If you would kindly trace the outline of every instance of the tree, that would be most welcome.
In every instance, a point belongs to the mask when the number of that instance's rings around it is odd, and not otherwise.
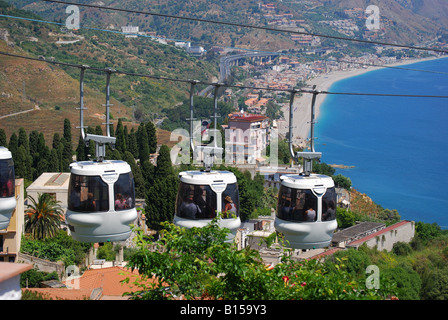
[[[446,267],[441,269],[437,269],[430,272],[428,276],[426,277],[422,287],[422,299],[427,300],[448,300],[448,267]]]
[[[336,217],[339,229],[340,228],[346,228],[351,226],[355,224],[356,220],[356,215],[350,210],[338,207]]]
[[[356,278],[345,270],[344,260],[340,259],[334,263],[338,266],[330,268],[317,260],[294,261],[287,251],[281,257],[281,262],[271,269],[267,270],[258,251],[247,247],[239,251],[234,243],[226,242],[229,230],[219,227],[219,219],[215,218],[207,226],[200,228],[182,228],[169,223],[164,223],[159,240],[154,243],[148,241],[143,232],[137,230],[136,242],[138,250],[129,258],[129,266],[138,270],[144,280],[140,282],[141,290],[131,293],[133,299],[171,299],[181,295],[186,299],[258,300],[325,299],[383,299],[393,292],[386,290],[367,289],[364,282],[358,282]],[[145,280],[155,277],[163,281],[155,281],[148,284]],[[169,286],[169,290],[163,290],[165,286]]]
[[[334,182],[337,187],[343,188],[349,190],[350,190],[352,184],[351,179],[340,174],[337,175],[333,177]]]
[[[50,238],[56,235],[59,230],[61,222],[63,221],[63,210],[59,203],[61,201],[56,201],[50,194],[44,193],[38,193],[38,197],[37,202],[32,196],[28,195],[27,199],[32,203],[28,204],[28,208],[25,212],[25,232],[30,234],[35,239],[43,239]]]
[[[172,221],[174,216],[176,198],[178,186],[178,178],[173,174],[163,177],[157,178],[149,189],[146,194],[146,214],[148,225],[151,228],[155,230],[160,230],[162,222]]]
[[[128,144],[127,149],[132,154],[135,159],[138,159],[138,146],[136,134],[134,128],[132,128],[129,134],[127,141]]]
[[[14,162],[15,168],[15,172],[16,176],[22,178],[31,180],[32,178],[31,165],[28,154],[25,149],[24,145],[21,145],[17,150],[16,156]]]
[[[154,122],[148,121],[145,126],[147,133],[149,148],[149,152],[151,153],[155,153],[157,150],[157,134],[155,125],[152,123]]]
[[[168,146],[164,145],[163,144],[160,148],[158,157],[157,158],[157,165],[155,169],[155,177],[156,179],[165,177],[165,176],[173,174],[173,169],[170,154],[170,150]]]
[[[138,126],[137,132],[137,136],[138,152],[140,161],[144,161],[149,159],[149,153],[150,155],[149,146],[147,132],[144,124],[142,123]]]
[[[441,229],[440,227],[437,223],[433,223],[431,224],[418,221],[415,226],[416,233],[419,238],[423,241],[426,241],[431,240],[441,235]]]
[[[13,159],[15,159],[17,155],[18,147],[18,138],[16,133],[15,132],[10,136],[9,145],[8,143],[8,148],[12,155]]]
[[[123,126],[121,118],[118,121],[117,127],[115,132],[116,140],[116,148],[122,155],[126,150],[127,152],[127,144],[124,127]]]
[[[0,128],[0,146],[8,147],[6,135],[5,130],[2,128]]]
[[[421,280],[417,272],[413,270],[411,266],[404,264],[399,265],[391,267],[381,270],[380,278],[380,282],[386,278],[392,279],[397,285],[397,295],[399,299],[406,300],[420,300],[420,292],[422,284]]]

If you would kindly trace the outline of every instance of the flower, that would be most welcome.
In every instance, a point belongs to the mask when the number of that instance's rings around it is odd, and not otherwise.
[[[289,277],[287,276],[283,276],[282,278],[285,284],[285,287],[288,282],[289,281]]]
[[[306,282],[302,282],[301,285],[302,287],[306,286]]]

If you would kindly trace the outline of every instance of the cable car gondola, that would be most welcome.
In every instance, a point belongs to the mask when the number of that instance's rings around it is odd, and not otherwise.
[[[217,212],[221,212],[220,226],[229,229],[231,234],[234,236],[241,223],[239,216],[239,197],[237,180],[234,174],[228,171],[218,171],[214,170],[208,171],[200,171],[192,170],[179,173],[180,181],[176,204],[176,211],[174,220],[174,224],[179,226],[188,228],[195,227],[204,227],[214,218],[216,218]]]
[[[123,241],[129,238],[131,231],[130,224],[134,222],[137,217],[137,212],[135,206],[135,191],[133,175],[129,164],[120,160],[105,160],[104,158],[107,144],[114,146],[116,139],[110,136],[109,109],[109,81],[112,70],[107,73],[106,108],[106,124],[107,136],[102,136],[84,133],[83,118],[83,77],[86,67],[81,69],[81,79],[80,84],[81,98],[80,109],[81,135],[86,144],[93,140],[96,144],[96,160],[75,162],[70,165],[71,173],[68,194],[68,209],[66,213],[66,218],[72,237],[76,240],[84,242],[108,242]]]
[[[1,189],[0,198],[0,230],[8,228],[12,213],[16,207],[15,188],[15,177],[14,164],[11,153],[8,149],[4,147],[0,147],[0,185]]]
[[[280,176],[281,184],[278,195],[278,202],[276,216],[274,226],[277,232],[283,234],[287,243],[291,248],[298,249],[309,249],[326,247],[330,245],[333,233],[337,229],[336,212],[336,195],[334,182],[332,178],[324,175],[311,173],[312,167],[312,160],[321,158],[321,153],[314,151],[313,137],[314,115],[314,107],[317,91],[313,92],[311,119],[311,125],[310,152],[300,152],[294,153],[292,146],[293,102],[296,91],[291,92],[290,111],[290,127],[289,138],[290,152],[294,160],[300,157],[304,158],[304,172],[300,174],[289,174]]]
[[[66,215],[72,237],[76,240],[84,242],[112,242],[126,240],[131,234],[130,224],[136,219],[135,196],[134,181],[130,166],[126,162],[118,160],[104,160],[102,161],[83,161],[72,163],[68,197],[68,209]]]
[[[203,151],[205,169],[199,170],[184,171],[179,173],[180,182],[177,196],[174,220],[175,225],[187,228],[198,227],[203,227],[210,223],[213,218],[216,218],[217,214],[221,212],[219,226],[230,230],[228,241],[232,240],[241,224],[239,213],[239,198],[238,185],[236,177],[232,172],[228,171],[212,170],[213,158],[215,154],[222,154],[222,148],[217,146],[216,132],[217,106],[217,95],[220,85],[216,83],[214,94],[214,113],[213,146],[194,146],[193,137],[193,100],[194,86],[198,83],[192,80],[190,94],[190,146],[193,151],[198,150]]]

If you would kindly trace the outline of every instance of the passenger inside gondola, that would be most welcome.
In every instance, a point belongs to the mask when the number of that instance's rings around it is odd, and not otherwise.
[[[237,209],[235,204],[230,196],[226,196],[224,199],[225,205],[223,211],[223,218],[229,218],[235,216],[237,213]]]
[[[304,190],[291,188],[285,186],[281,186],[279,197],[278,204],[277,216],[281,219],[288,221],[305,222],[316,221],[317,215],[317,199],[311,190],[305,189]]]
[[[192,185],[181,182],[178,195],[176,215],[183,218],[192,219],[211,219],[216,217],[216,194],[208,185]],[[187,212],[187,208],[190,208]],[[193,205],[190,204],[190,200],[191,202]]]

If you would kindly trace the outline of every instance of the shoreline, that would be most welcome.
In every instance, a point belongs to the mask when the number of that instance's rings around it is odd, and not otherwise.
[[[311,108],[312,94],[305,94],[301,96],[296,96],[294,103],[293,136],[293,144],[302,148],[306,146],[307,139],[309,138],[311,113]],[[316,85],[316,90],[321,91],[328,91],[333,84],[341,80],[357,76],[375,70],[383,69],[385,67],[379,67],[369,66],[365,68],[359,68],[347,70],[341,70],[319,75],[316,77],[307,81],[307,85],[311,86]],[[411,59],[391,64],[385,65],[394,67],[398,66],[409,65],[420,62],[443,58],[446,56],[442,57],[432,57],[420,59]],[[282,108],[285,118],[286,124],[283,128],[279,128],[279,133],[287,138],[289,122],[289,106]],[[326,97],[326,95],[317,95],[315,106],[315,120],[319,119],[320,108]]]

